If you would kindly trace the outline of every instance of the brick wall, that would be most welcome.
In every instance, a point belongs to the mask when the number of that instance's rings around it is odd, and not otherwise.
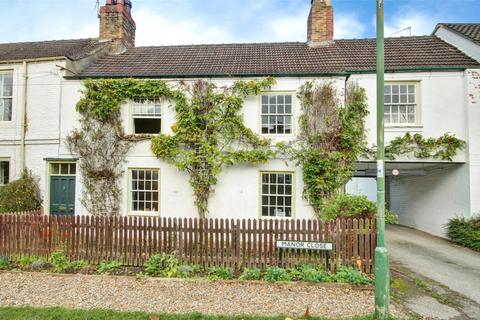
[[[308,43],[312,45],[319,45],[327,43],[333,40],[333,8],[330,4],[330,0],[312,0],[312,4],[311,9],[308,20]]]
[[[115,45],[127,48],[134,47],[135,45],[135,35],[136,25],[130,13],[130,7],[120,1],[118,4],[110,4],[108,3],[104,6],[100,8],[100,40],[114,40]]]

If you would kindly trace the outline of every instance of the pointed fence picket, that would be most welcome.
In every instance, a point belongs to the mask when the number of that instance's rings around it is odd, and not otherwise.
[[[342,266],[351,266],[368,273],[373,273],[374,259],[373,255],[376,244],[376,227],[374,219],[341,219],[325,222],[317,220],[217,219],[142,217],[45,216],[33,211],[28,213],[0,215],[0,256],[6,256],[15,261],[23,256],[37,256],[48,259],[54,251],[61,248],[70,260],[83,260],[91,264],[98,264],[104,261],[118,261],[127,266],[143,266],[149,257],[157,253],[168,253],[175,252],[182,263],[196,264],[205,267],[219,266],[240,269],[244,267],[264,269],[268,266],[277,265],[287,268],[303,263],[311,263],[333,271]],[[295,240],[333,243],[333,251],[285,250],[279,251],[276,247],[276,240]]]

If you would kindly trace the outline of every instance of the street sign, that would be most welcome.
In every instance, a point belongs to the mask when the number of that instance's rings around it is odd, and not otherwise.
[[[329,251],[333,250],[333,244],[331,243],[313,242],[299,241],[281,240],[277,240],[276,242],[276,246],[277,248],[288,249],[295,249],[316,250],[327,250]]]

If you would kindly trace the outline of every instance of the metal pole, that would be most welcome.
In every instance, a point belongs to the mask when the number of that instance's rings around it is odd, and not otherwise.
[[[390,297],[389,282],[390,278],[389,269],[388,253],[385,244],[385,178],[384,123],[384,0],[376,0],[376,8],[377,12],[376,19],[376,52],[377,114],[377,247],[375,250],[375,313],[376,319],[388,319],[389,295]]]

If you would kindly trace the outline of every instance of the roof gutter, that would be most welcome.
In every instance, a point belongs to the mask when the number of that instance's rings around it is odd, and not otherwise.
[[[113,75],[91,76],[84,76],[80,75],[70,76],[63,77],[68,80],[77,80],[101,78],[106,79],[132,78],[147,79],[173,79],[182,78],[180,79],[189,78],[232,78],[236,77],[240,78],[255,77],[265,77],[269,76],[278,77],[330,77],[334,76],[341,77],[349,77],[354,74],[376,74],[376,69],[360,69],[358,70],[347,70],[344,72],[330,72],[308,73],[300,73],[258,74],[192,74],[188,75],[174,74],[164,75],[166,74],[152,75]],[[385,69],[385,73],[425,72],[438,72],[442,71],[447,72],[462,72],[469,68],[465,66],[441,66],[437,67],[417,67],[407,68]],[[473,65],[472,68],[476,68]]]
[[[56,56],[54,57],[46,57],[38,58],[24,59],[4,60],[0,60],[0,64],[6,64],[19,63],[28,62],[26,63],[33,62],[37,62],[52,61],[68,59],[67,57],[63,56]]]

